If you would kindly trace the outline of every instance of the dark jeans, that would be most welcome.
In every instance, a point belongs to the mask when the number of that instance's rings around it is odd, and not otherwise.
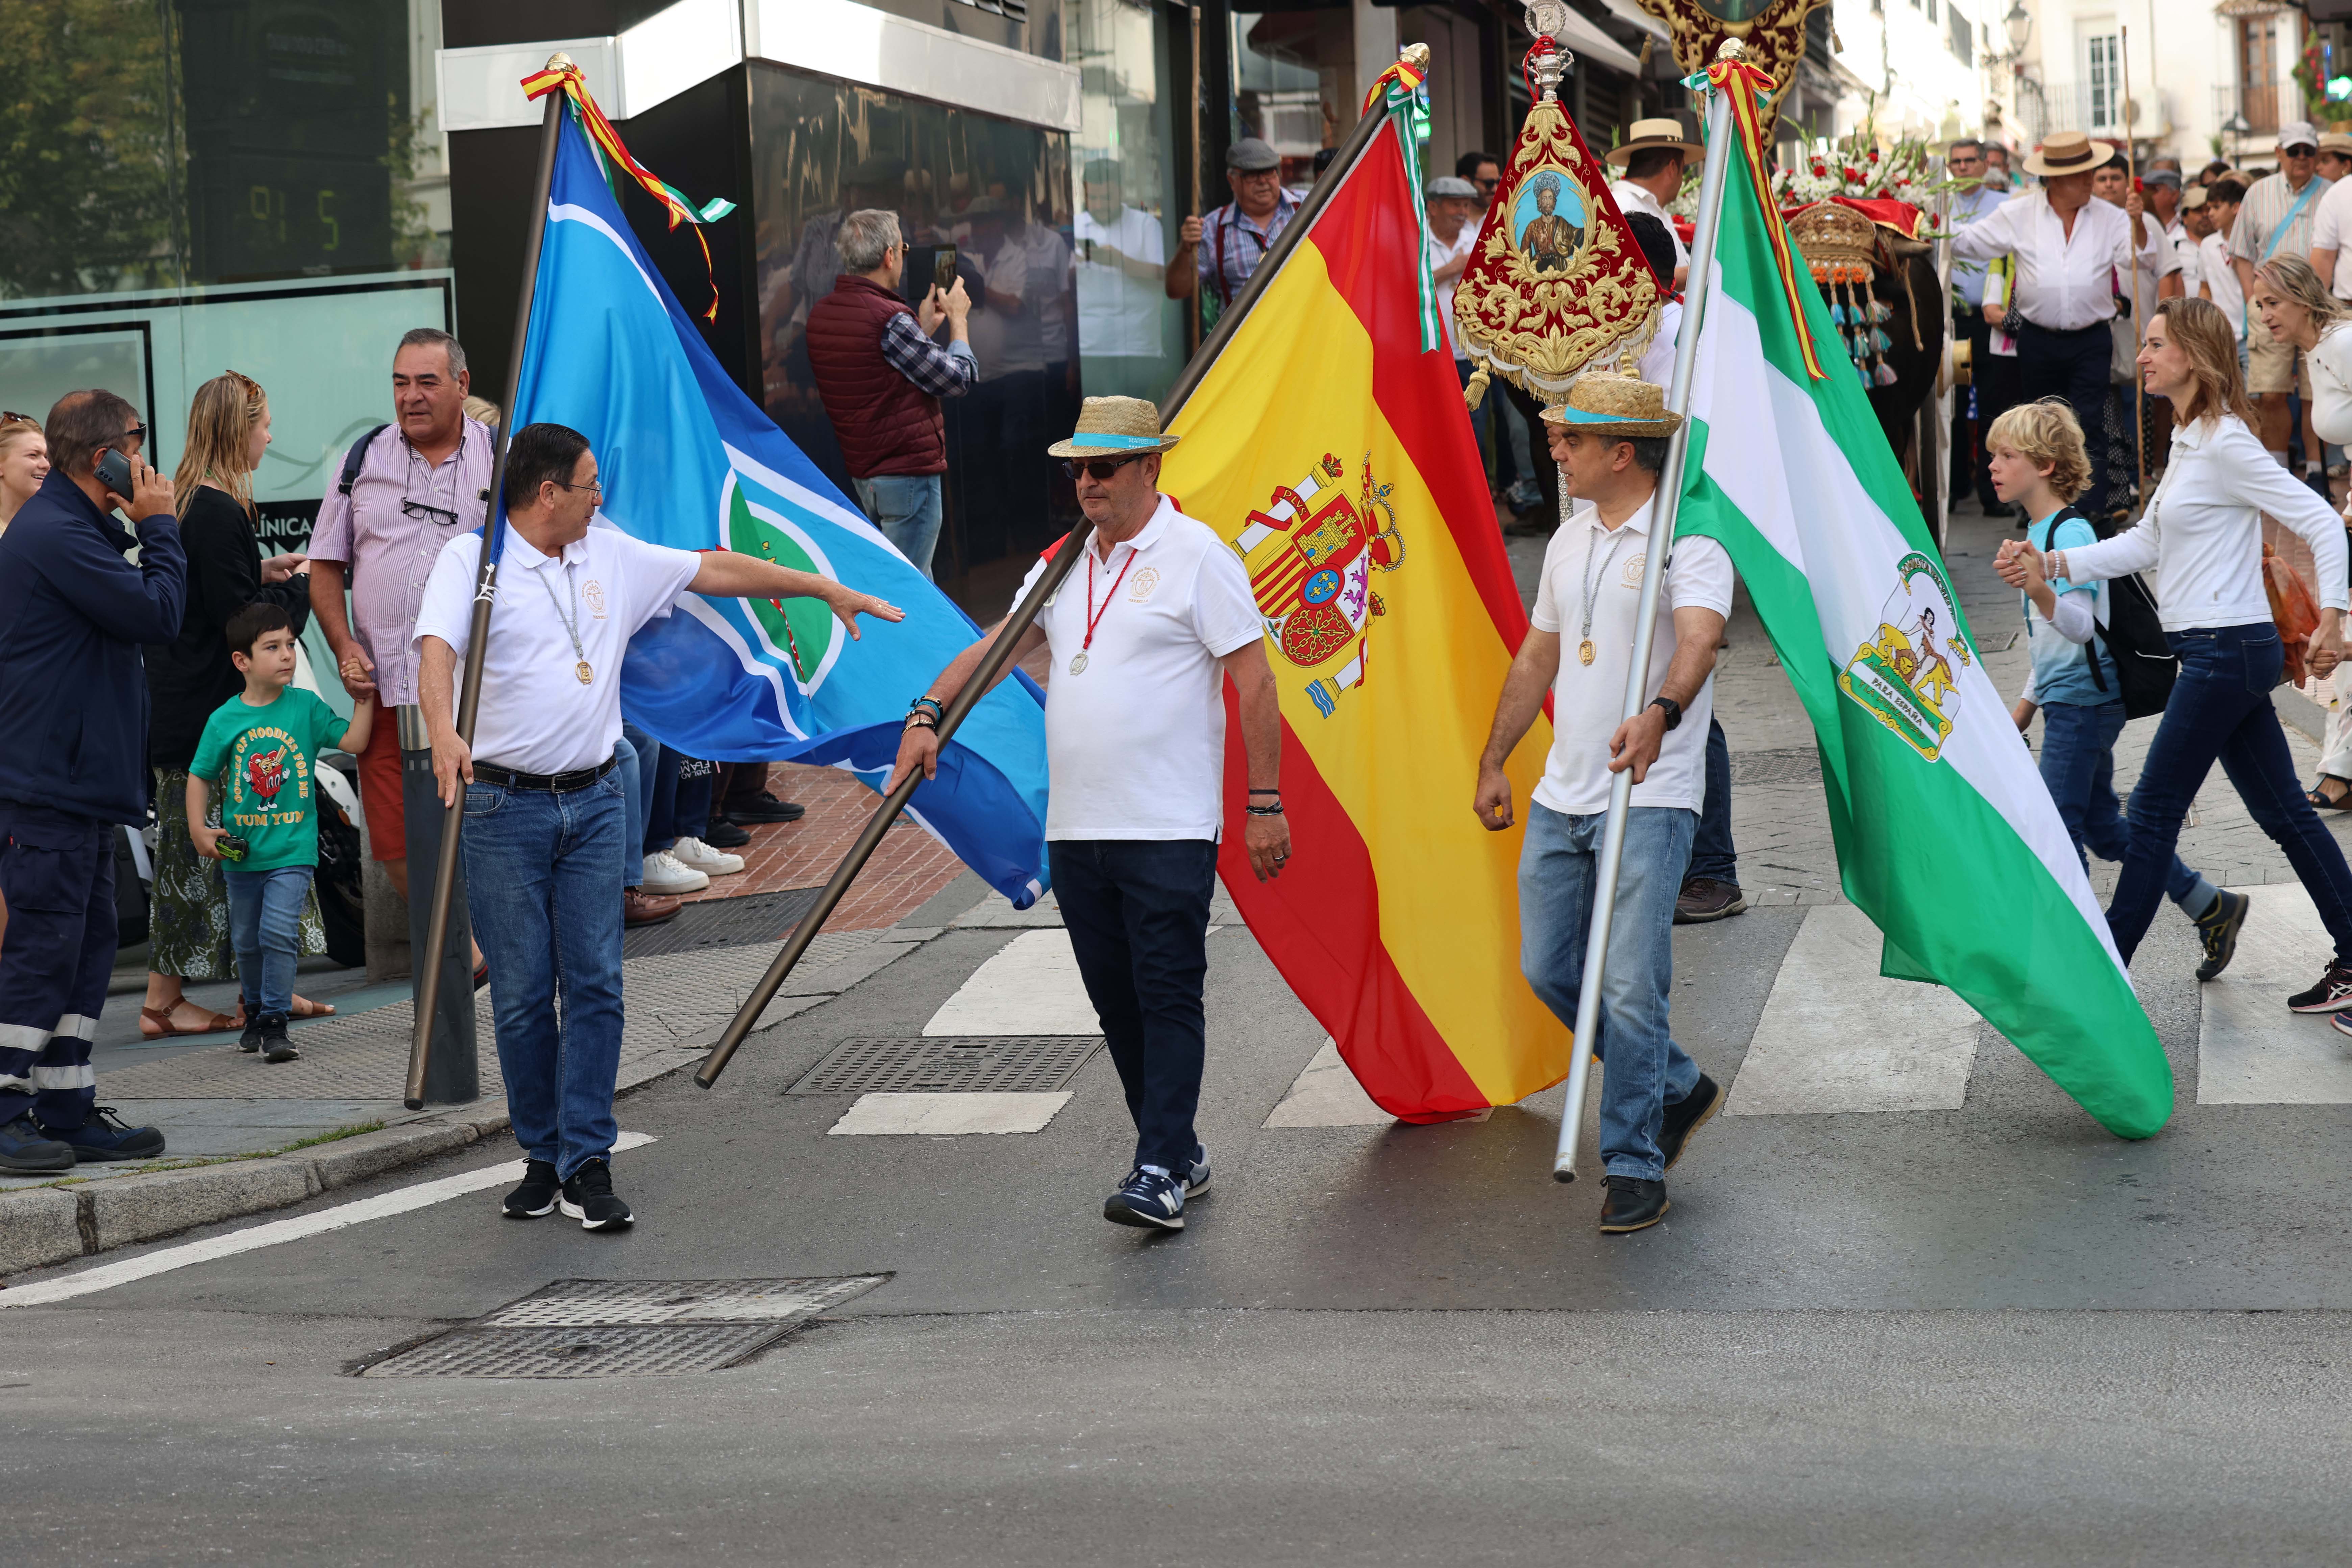
[[[1514,383],[1497,378],[1490,385],[1489,395],[1498,389],[1507,396],[1525,420],[1528,430],[1531,475],[1543,496],[1538,513],[1556,513],[1558,506],[1558,474],[1548,446],[1549,426],[1542,421],[1542,404]]]
[[[1484,451],[1487,416],[1486,402],[1483,397],[1480,407],[1469,411],[1475,443]],[[1465,358],[1455,359],[1458,384],[1466,390],[1474,373],[1471,362]],[[1491,384],[1487,397],[1492,395]]]
[[[1200,1152],[1193,1124],[1204,1064],[1205,933],[1215,873],[1216,844],[1208,840],[1056,840],[1050,847],[1054,889],[1086,988],[1097,1014],[1138,1132],[1136,1163],[1180,1173]]]
[[[1705,756],[1706,799],[1698,821],[1683,881],[1705,877],[1738,887],[1736,849],[1731,830],[1731,782],[1727,741],[1719,724],[1712,717]]]
[[[2105,321],[2077,331],[2050,331],[2021,320],[2018,324],[2018,397],[2022,403],[2054,395],[2066,400],[2084,429],[2091,469],[2091,484],[2076,503],[2086,514],[2097,516],[2106,509],[2109,485],[2107,442],[2105,435],[2110,364],[2114,347],[2111,329]]]
[[[2180,669],[2129,804],[2130,841],[2108,917],[2116,946],[2127,963],[2145,934],[2170,878],[2179,830],[2190,803],[2217,759],[2258,825],[2285,853],[2335,944],[2337,964],[2352,959],[2352,874],[2336,842],[2306,799],[2269,694],[2281,677],[2283,654],[2277,627],[2268,622],[2169,633],[2170,647],[2180,658]]]
[[[2126,721],[2123,702],[2115,700],[2094,706],[2062,703],[2042,704],[2043,733],[2039,770],[2087,871],[2086,849],[2105,860],[2121,862],[2128,853],[2130,831],[2113,791],[2113,746]],[[2215,889],[2175,855],[2167,877],[2164,892],[2193,918],[2203,913],[2213,902]]]
[[[1955,496],[1972,490],[1981,503],[1990,505],[1999,500],[1990,479],[1987,437],[1994,421],[2016,402],[2017,357],[1993,355],[1990,344],[1992,329],[1979,309],[1955,308],[1954,335],[1965,335],[1971,345],[1970,377],[1974,408],[1973,440],[1965,452],[1966,465],[1957,461],[1964,455],[1955,441],[1955,469],[1952,489]]]
[[[115,824],[37,805],[0,800],[0,892],[9,910],[4,947],[0,947],[0,1124],[35,1110],[42,1125],[64,1131],[83,1126],[94,1101],[95,1074],[89,1061],[94,1027],[104,1003],[118,938],[114,865]]]

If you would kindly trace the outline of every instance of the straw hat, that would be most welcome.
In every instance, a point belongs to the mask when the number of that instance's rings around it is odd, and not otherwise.
[[[1705,155],[1704,146],[1685,140],[1681,122],[1670,117],[1635,120],[1629,128],[1625,141],[1606,153],[1604,161],[1612,164],[1622,165],[1629,163],[1635,153],[1645,149],[1661,148],[1679,151],[1686,161],[1702,159]]]
[[[2078,131],[2060,131],[2046,136],[2038,149],[2027,154],[2023,161],[2026,171],[2045,178],[2089,173],[2104,165],[2113,154],[2113,149]]]
[[[2324,153],[2333,152],[2344,156],[2352,157],[2352,134],[2332,131],[2321,133],[2318,142],[2319,150]]]
[[[1598,436],[1636,439],[1670,437],[1682,424],[1682,416],[1665,411],[1664,390],[1654,384],[1622,375],[1592,373],[1581,376],[1570,390],[1565,404],[1543,410],[1544,422]]]
[[[1126,396],[1092,396],[1085,398],[1072,437],[1048,447],[1048,456],[1059,458],[1099,458],[1130,456],[1146,451],[1164,452],[1173,447],[1181,438],[1161,434],[1158,407],[1150,401]]]

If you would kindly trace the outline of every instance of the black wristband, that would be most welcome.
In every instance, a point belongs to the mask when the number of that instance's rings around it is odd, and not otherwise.
[[[1252,795],[1271,795],[1279,797],[1280,792],[1278,788],[1253,788],[1248,790],[1247,794]]]
[[[1283,807],[1278,802],[1271,806],[1245,805],[1246,814],[1253,816],[1279,816],[1285,815]]]

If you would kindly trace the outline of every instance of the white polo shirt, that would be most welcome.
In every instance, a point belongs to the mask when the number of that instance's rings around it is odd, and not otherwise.
[[[1102,557],[1092,544],[1037,617],[1052,654],[1045,712],[1049,770],[1048,839],[1215,840],[1221,833],[1224,724],[1223,658],[1264,637],[1264,624],[1241,558],[1206,525],[1182,515],[1164,495],[1142,531]],[[1022,584],[1023,596],[1046,567],[1040,560]],[[1095,632],[1087,647],[1090,578]],[[1076,674],[1070,667],[1083,652],[1086,662]]]
[[[1560,637],[1560,661],[1554,685],[1554,741],[1533,799],[1550,809],[1569,816],[1606,811],[1612,786],[1609,742],[1621,720],[1654,507],[1645,505],[1612,532],[1601,527],[1596,509],[1580,500],[1548,544],[1531,625]],[[1729,616],[1735,573],[1726,551],[1712,539],[1691,537],[1676,541],[1664,577],[1646,689],[1654,698],[1663,685],[1676,643],[1671,611],[1685,607],[1706,608]],[[1705,799],[1704,755],[1711,717],[1712,675],[1687,706],[1678,726],[1666,732],[1659,756],[1631,796],[1633,806],[1701,809]],[[1580,662],[1586,583],[1592,582],[1594,663]]]
[[[563,546],[561,560],[540,553],[509,525],[500,563],[472,753],[476,760],[520,773],[552,774],[599,765],[613,754],[621,732],[619,675],[625,647],[637,628],[668,612],[701,567],[698,554],[643,542],[600,521],[583,539]],[[468,648],[473,593],[484,535],[478,531],[446,545],[434,565],[415,623],[415,637],[439,637],[463,659]],[[565,616],[575,621],[581,651],[575,652]],[[592,679],[582,683],[575,668],[584,658]]]

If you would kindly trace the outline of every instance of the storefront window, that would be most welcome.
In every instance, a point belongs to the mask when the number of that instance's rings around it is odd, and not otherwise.
[[[1083,121],[1074,157],[1081,178],[1074,235],[1082,382],[1088,395],[1120,395],[1159,401],[1183,363],[1182,306],[1165,296],[1164,268],[1178,231],[1182,205],[1177,192],[1166,12],[1139,7],[1129,0],[1073,0],[1071,59],[1081,68]]]
[[[809,365],[804,337],[809,307],[832,290],[841,268],[834,239],[847,211],[880,207],[895,212],[911,251],[907,289],[913,300],[940,265],[951,266],[974,302],[969,330],[981,379],[969,395],[946,401],[946,520],[932,566],[940,584],[979,617],[1000,614],[1039,550],[1068,527],[1075,513],[1074,491],[1045,448],[1073,428],[1080,391],[1078,315],[1072,237],[1070,141],[1067,135],[757,63],[749,68],[762,383],[768,414],[847,493],[851,481]]]
[[[65,391],[101,385],[130,398],[148,416],[151,458],[168,473],[178,458],[194,386],[231,367],[256,378],[270,395],[275,437],[254,480],[266,549],[299,548],[346,447],[363,430],[390,419],[389,360],[402,331],[454,325],[443,156],[430,94],[440,12],[429,0],[7,0],[7,48],[0,53],[0,406],[44,412]]]
[[[1235,84],[1234,136],[1265,139],[1281,155],[1284,184],[1303,191],[1313,183],[1313,155],[1322,148],[1337,145],[1356,121],[1352,20],[1347,9],[1296,9],[1260,13],[1237,10],[1231,14]]]

